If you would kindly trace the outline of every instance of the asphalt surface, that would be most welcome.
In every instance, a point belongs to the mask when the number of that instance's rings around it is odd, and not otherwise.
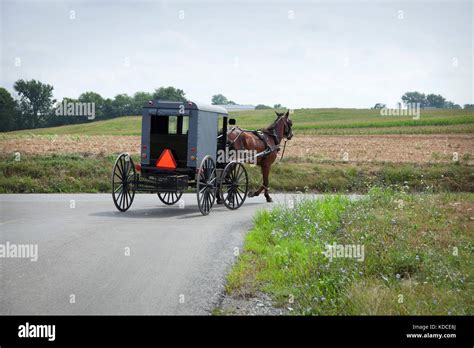
[[[222,294],[226,275],[235,259],[236,252],[240,252],[245,234],[252,226],[252,218],[257,210],[270,208],[296,198],[292,195],[274,194],[275,203],[266,203],[263,196],[248,199],[240,209],[234,211],[215,205],[209,216],[203,216],[199,213],[195,194],[183,194],[184,206],[164,206],[155,195],[147,194],[137,195],[129,211],[122,213],[117,211],[109,194],[0,194],[0,245],[26,244],[37,245],[38,259],[6,257],[0,258],[0,315],[57,314],[118,314],[205,315],[217,305]]]

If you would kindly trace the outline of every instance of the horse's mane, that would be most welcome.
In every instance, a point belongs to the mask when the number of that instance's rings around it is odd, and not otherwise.
[[[280,114],[273,122],[272,124],[271,124],[267,127],[263,129],[263,131],[267,131],[270,132],[275,128],[276,128],[277,125],[279,120],[280,120],[282,116]]]

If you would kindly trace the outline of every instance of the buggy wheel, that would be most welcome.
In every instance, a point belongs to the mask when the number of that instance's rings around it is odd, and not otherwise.
[[[112,173],[112,195],[115,206],[118,210],[123,212],[129,209],[133,201],[135,193],[134,183],[136,175],[135,168],[132,158],[126,153],[122,153],[117,159],[114,165]]]
[[[183,193],[181,192],[158,192],[158,196],[161,201],[162,202],[167,205],[172,205],[178,202],[181,197]]]
[[[244,202],[247,196],[248,192],[248,177],[247,172],[245,168],[241,163],[235,162],[230,162],[225,168],[222,174],[221,184],[219,189],[222,195],[223,201],[225,206],[229,209],[234,210],[239,208]]]
[[[197,198],[199,209],[203,215],[208,215],[214,203],[216,198],[217,180],[216,172],[216,168],[215,164],[213,160],[210,156],[205,156],[201,163],[201,165],[196,176],[196,180]]]

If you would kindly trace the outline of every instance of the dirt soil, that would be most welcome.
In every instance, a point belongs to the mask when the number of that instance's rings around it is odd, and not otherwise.
[[[347,135],[341,136],[307,135],[296,136],[288,143],[285,155],[286,159],[298,159],[309,158],[313,160],[360,162],[404,162],[408,163],[449,162],[456,156],[465,163],[473,163],[474,157],[474,134],[428,134],[426,135]],[[0,138],[0,154],[12,154],[16,152],[35,155],[76,153],[85,154],[114,154],[124,152],[138,155],[140,148],[140,136],[94,136],[56,135],[54,136],[8,137]]]
[[[448,162],[453,161],[453,157],[457,156],[461,161],[465,157],[464,163],[474,160],[474,135],[468,134],[450,134],[444,135],[434,134],[432,135],[357,135],[335,136],[304,136],[296,137],[288,143],[285,156],[298,157],[296,158],[307,157],[317,159],[333,161],[364,162],[404,162],[409,163]]]

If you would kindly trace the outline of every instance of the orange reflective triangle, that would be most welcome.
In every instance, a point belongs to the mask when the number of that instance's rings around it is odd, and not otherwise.
[[[164,149],[159,158],[156,162],[155,166],[158,168],[163,169],[176,169],[176,162],[172,154],[171,150],[168,149]]]

